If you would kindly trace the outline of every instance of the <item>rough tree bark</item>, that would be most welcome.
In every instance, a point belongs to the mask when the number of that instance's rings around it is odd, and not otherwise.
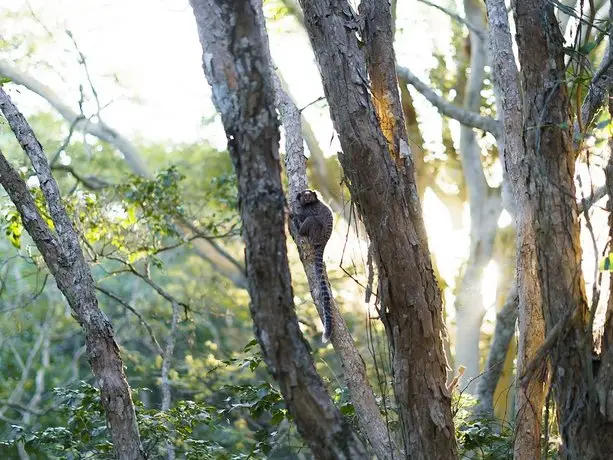
[[[282,394],[302,436],[318,459],[366,459],[367,455],[362,442],[351,429],[334,405],[314,367],[308,345],[301,334],[295,313],[286,246],[285,223],[285,202],[281,183],[278,147],[279,135],[274,102],[274,89],[270,73],[270,63],[258,22],[259,11],[257,0],[239,0],[232,2],[220,0],[191,0],[203,52],[203,70],[213,91],[213,102],[220,113],[228,139],[228,146],[237,175],[246,254],[247,275],[255,333],[270,371],[279,384]]]
[[[343,377],[349,391],[350,397],[356,413],[360,430],[380,460],[396,458],[400,458],[401,454],[397,449],[391,431],[385,422],[376,401],[375,395],[369,383],[365,364],[333,298],[332,308],[334,331],[331,341],[343,367]],[[303,137],[305,131],[311,131],[303,125],[304,121],[302,114],[289,94],[288,89],[280,75],[276,74],[273,69],[272,75],[275,93],[275,99],[285,133],[285,169],[288,181],[288,201],[292,210],[296,207],[295,198],[298,193],[308,188],[307,173],[307,163],[304,150],[305,139]],[[304,267],[313,300],[318,307],[318,312],[323,323],[323,313],[319,307],[321,303],[320,281],[315,268],[315,254],[311,245],[297,234],[293,226],[289,225],[290,234],[296,243],[301,261]],[[269,51],[266,28],[262,17],[258,13],[258,20],[265,43],[266,50]],[[262,0],[254,0],[259,12]]]
[[[381,414],[372,388],[369,383],[365,364],[338,308],[332,298],[333,304],[332,308],[334,333],[330,339],[340,359],[343,370],[343,377],[349,391],[350,397],[356,413],[360,429],[368,441],[379,459],[401,458],[401,454],[397,449],[391,432]],[[300,112],[291,99],[281,88],[276,88],[278,110],[285,129],[286,147],[286,155],[285,162],[288,179],[288,197],[296,197],[297,193],[307,188],[306,171],[306,162],[300,125]],[[319,282],[315,268],[314,250],[293,231],[292,236],[296,243],[307,277],[312,297],[316,305],[321,305],[320,299]],[[323,314],[320,310],[319,315],[323,319]],[[292,198],[289,203],[293,206]]]
[[[613,451],[611,425],[597,409],[592,362],[592,348],[589,318],[581,266],[578,211],[574,181],[575,158],[565,77],[563,42],[554,13],[553,5],[546,0],[517,0],[515,11],[518,49],[522,73],[523,100],[519,104],[516,72],[503,62],[495,63],[501,79],[503,94],[511,97],[511,104],[503,98],[504,121],[517,121],[517,111],[523,111],[523,125],[519,131],[517,126],[506,128],[522,134],[522,145],[505,157],[516,200],[517,248],[517,265],[519,308],[518,412],[516,424],[515,458],[540,458],[540,424],[546,386],[551,379],[562,440],[561,458],[604,459]],[[511,50],[507,43],[502,50],[510,62]],[[494,0],[488,2],[488,12]],[[495,17],[490,10],[490,22]]]
[[[146,458],[140,439],[133,402],[111,323],[99,308],[92,276],[80,246],[78,236],[62,203],[59,190],[41,146],[23,115],[15,107],[4,90],[0,86],[0,108],[33,166],[39,181],[55,230],[50,229],[40,214],[25,182],[0,151],[0,182],[19,212],[24,226],[34,241],[62,293],[66,298],[78,321],[84,330],[88,357],[96,382],[100,389],[101,400],[109,427],[116,457],[121,460],[136,460]]]
[[[445,385],[447,365],[443,349],[444,327],[440,292],[433,273],[411,159],[403,123],[382,126],[381,119],[392,115],[402,118],[396,80],[391,88],[386,75],[394,75],[394,66],[389,8],[388,2],[365,2],[366,21],[372,21],[369,16],[373,8],[386,8],[386,14],[373,13],[381,20],[368,23],[369,32],[360,30],[361,21],[346,1],[301,0],[307,29],[322,75],[324,89],[330,108],[331,116],[343,150],[339,155],[352,197],[363,220],[374,249],[379,279],[378,297],[381,303],[381,315],[387,331],[393,355],[394,385],[407,457],[418,459],[425,458],[439,459],[456,458],[457,452],[450,406],[450,397]],[[361,32],[369,50],[377,49],[377,43],[366,38],[373,32],[387,35],[387,50],[382,62],[383,67],[374,79],[381,78],[380,94],[375,92],[374,81],[369,81],[366,60],[356,32]],[[373,99],[386,101],[390,114],[376,111]],[[385,138],[391,131],[401,138]]]

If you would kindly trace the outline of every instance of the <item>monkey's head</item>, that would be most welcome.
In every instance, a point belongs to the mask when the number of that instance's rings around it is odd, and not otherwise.
[[[307,189],[298,193],[296,197],[298,203],[302,206],[315,203],[319,200],[317,192],[315,190]]]

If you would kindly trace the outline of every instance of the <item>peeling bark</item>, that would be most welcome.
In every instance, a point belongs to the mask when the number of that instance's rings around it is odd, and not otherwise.
[[[273,95],[274,89],[270,73],[270,63],[266,49],[266,37],[262,35],[258,22],[263,20],[257,0],[239,0],[232,2],[217,0],[191,0],[203,52],[203,70],[213,91],[213,102],[220,113],[228,139],[228,147],[237,174],[246,258],[248,284],[255,332],[267,366],[278,383],[282,394],[300,432],[317,459],[367,459],[363,444],[335,407],[314,367],[309,348],[300,331],[294,308],[285,236],[285,202],[281,182],[278,146],[279,135]]]

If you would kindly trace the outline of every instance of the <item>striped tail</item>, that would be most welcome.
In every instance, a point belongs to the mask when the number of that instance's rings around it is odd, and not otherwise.
[[[322,303],[321,307],[323,312],[324,333],[322,339],[324,343],[328,342],[332,333],[332,328],[331,293],[326,280],[324,269],[323,255],[324,251],[324,246],[315,246],[315,267],[316,275],[319,281],[320,298]]]

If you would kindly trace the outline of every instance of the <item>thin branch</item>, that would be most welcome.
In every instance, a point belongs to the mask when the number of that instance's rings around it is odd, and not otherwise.
[[[478,35],[481,39],[485,40],[486,36],[481,29],[472,25],[467,19],[453,12],[446,8],[431,2],[428,0],[418,0],[419,2],[437,9],[447,15],[451,18],[466,26],[470,31]]]
[[[76,172],[74,168],[70,166],[66,165],[55,165],[52,169],[55,171],[61,171],[69,173],[72,176],[79,182],[83,184],[87,188],[91,190],[100,190],[107,187],[112,185],[111,183],[105,180],[95,176],[83,176]]]
[[[593,126],[597,118],[597,115],[604,106],[608,99],[610,88],[613,82],[613,52],[611,38],[611,24],[608,24],[607,29],[606,36],[608,40],[605,54],[597,71],[592,78],[588,91],[582,103],[577,122],[574,125],[574,142],[577,153],[579,152],[583,139],[586,134]],[[613,17],[609,11],[609,21]]]
[[[427,85],[418,78],[406,67],[397,66],[398,75],[407,81],[444,115],[454,119],[466,126],[479,129],[491,133],[494,137],[499,138],[502,134],[501,124],[494,118],[467,111],[452,104],[439,95]]]
[[[172,315],[171,328],[167,340],[162,367],[161,377],[162,383],[162,394],[163,396],[161,410],[165,412],[170,409],[171,399],[171,386],[169,378],[169,373],[171,365],[175,344],[179,311],[179,307],[177,303],[173,301],[172,306]],[[167,460],[174,460],[176,456],[175,449],[171,439],[166,441],[167,455]],[[174,432],[173,428],[169,422],[167,422],[167,427],[172,434]]]
[[[125,159],[135,173],[146,177],[149,173],[148,168],[135,147],[129,140],[103,122],[92,122],[84,119],[82,115],[77,113],[64,103],[58,95],[50,88],[31,76],[22,73],[14,68],[8,63],[0,60],[0,75],[3,75],[11,79],[13,83],[24,86],[45,99],[49,104],[59,112],[61,116],[69,122],[75,124],[75,129],[83,130],[88,133],[118,148],[124,156]]]
[[[61,99],[53,90],[34,78],[17,70],[5,61],[0,60],[0,75],[10,78],[14,84],[22,85],[43,98],[68,122],[75,125],[75,129],[79,129],[117,148],[123,155],[127,163],[135,174],[145,177],[151,177],[147,166],[134,145],[125,137],[102,121],[92,122],[74,111],[66,104]],[[195,242],[194,247],[198,254],[213,265],[218,271],[228,278],[239,288],[246,288],[247,284],[244,272],[244,267],[236,260],[218,246],[204,239]],[[177,222],[182,231],[189,233],[185,226],[186,222]]]
[[[492,417],[494,408],[494,394],[504,367],[504,363],[506,358],[511,340],[515,332],[515,325],[518,315],[518,305],[519,301],[516,281],[513,283],[512,287],[502,308],[497,314],[494,334],[484,371],[482,377],[478,380],[477,387],[477,398],[479,402],[475,407],[473,412],[475,415]]]
[[[590,209],[594,204],[607,195],[607,186],[603,185],[595,189],[592,194],[584,199],[579,200],[577,204],[578,208],[578,213],[582,213]]]
[[[144,274],[135,268],[134,265],[120,258],[116,257],[108,257],[109,260],[113,260],[121,263],[128,269],[126,270],[135,275],[146,283],[151,287],[162,297],[171,303],[176,303],[184,308],[185,311],[190,311],[191,307],[187,304],[177,299],[152,280],[148,273]]]
[[[31,408],[26,405],[6,399],[0,399],[0,404],[23,412],[28,412],[33,414],[39,416],[45,415],[46,411],[42,411]]]
[[[109,291],[102,287],[97,285],[96,290],[115,301],[134,314],[138,318],[142,325],[146,328],[148,332],[152,342],[155,346],[156,350],[161,357],[165,357],[164,352],[159,343],[152,328],[141,314],[133,307],[111,291]]]
[[[86,77],[95,100],[97,108],[96,117],[101,121],[101,111],[102,109],[97,91],[93,82],[87,61],[86,57],[81,51],[75,38],[70,30],[66,30],[66,33],[71,40],[79,57],[79,63],[83,66]]]

